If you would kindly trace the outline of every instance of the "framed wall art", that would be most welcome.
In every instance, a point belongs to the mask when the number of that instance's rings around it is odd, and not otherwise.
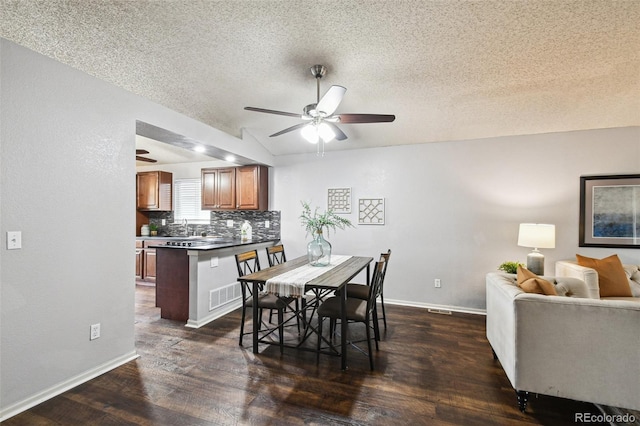
[[[640,248],[640,174],[632,175],[580,176],[580,183],[579,247]]]
[[[358,223],[362,225],[384,225],[385,221],[385,198],[360,198],[358,204]]]
[[[351,188],[329,188],[328,191],[328,200],[327,209],[332,211],[338,214],[346,214],[351,213]]]

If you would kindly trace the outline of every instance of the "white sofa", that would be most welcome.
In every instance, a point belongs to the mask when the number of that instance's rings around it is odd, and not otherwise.
[[[487,305],[486,334],[495,356],[499,360],[516,393],[521,411],[525,411],[529,392],[637,410],[640,406],[640,303],[622,300],[597,300],[589,297],[589,292],[583,280],[570,277],[543,277],[556,285],[559,296],[548,296],[523,292],[517,285],[515,275],[498,272],[486,274],[486,291]]]
[[[592,268],[579,265],[576,261],[570,260],[562,260],[555,263],[555,272],[556,276],[577,278],[583,280],[586,284],[589,290],[589,298],[600,299],[599,285],[598,280],[598,273]],[[625,297],[607,297],[601,299],[605,300],[627,300],[640,302],[640,271],[638,265],[634,265],[622,264],[628,278],[633,298]]]

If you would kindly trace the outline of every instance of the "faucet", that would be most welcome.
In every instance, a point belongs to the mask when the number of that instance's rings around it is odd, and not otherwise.
[[[183,221],[183,225],[185,228],[185,234],[188,238],[189,235],[188,228],[188,222],[186,218],[184,218]]]

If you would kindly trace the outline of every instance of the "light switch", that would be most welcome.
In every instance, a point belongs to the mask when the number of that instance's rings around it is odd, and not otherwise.
[[[7,234],[7,248],[8,250],[17,249],[21,249],[21,232],[19,231],[8,231]]]

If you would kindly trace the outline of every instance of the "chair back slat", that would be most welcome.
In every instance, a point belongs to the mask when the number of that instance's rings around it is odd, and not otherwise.
[[[278,245],[266,248],[267,256],[270,266],[272,266],[286,262],[286,257],[284,247],[281,243],[280,245]]]
[[[237,254],[235,256],[238,272],[238,276],[241,277],[261,270],[257,249],[243,253]],[[252,297],[252,286],[244,282],[241,285],[243,301],[251,297]],[[262,286],[259,286],[260,291]]]
[[[256,250],[249,251],[235,255],[236,261],[239,277],[241,277],[258,271],[261,269],[260,266],[258,254]]]
[[[380,260],[380,261],[375,263],[373,275],[371,281],[371,288],[369,292],[369,298],[367,301],[367,308],[369,311],[373,309],[375,305],[377,297],[380,293],[380,289],[382,285],[382,281],[384,276],[384,270],[386,262],[385,258]]]
[[[391,254],[391,249],[388,249],[387,253],[381,253],[380,257],[380,261],[384,261],[384,266],[382,271],[382,275],[379,287],[377,291],[376,298],[380,296],[381,295],[383,291],[383,287],[387,269],[389,261]]]

